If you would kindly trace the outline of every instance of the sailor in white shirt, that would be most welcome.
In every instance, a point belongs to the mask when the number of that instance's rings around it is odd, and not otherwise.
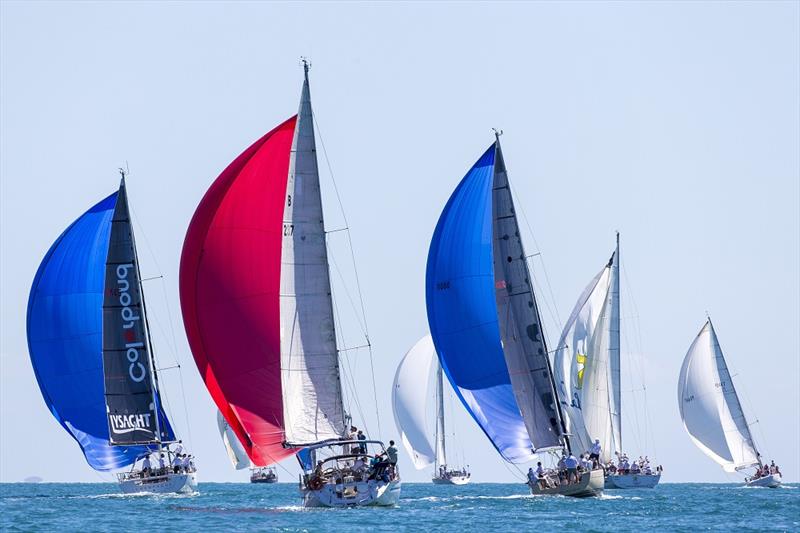
[[[593,464],[599,464],[601,449],[600,439],[596,439],[590,450],[589,458],[593,461]]]
[[[144,459],[142,465],[142,472],[147,473],[149,473],[151,469],[151,464],[150,457],[148,454]]]
[[[174,473],[178,473],[181,468],[183,465],[182,459],[180,455],[176,454],[173,459],[172,461],[172,465],[171,465]]]
[[[183,449],[182,440],[179,440],[173,451],[173,452],[176,456],[180,456],[183,452]]]
[[[164,469],[166,465],[165,464],[165,456],[162,452],[159,457],[159,469]]]
[[[585,454],[581,456],[581,462],[580,460],[581,466],[582,468],[588,471],[591,471],[593,465],[592,461],[588,458],[588,454]]]

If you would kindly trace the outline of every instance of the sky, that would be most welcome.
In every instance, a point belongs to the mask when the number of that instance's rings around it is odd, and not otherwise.
[[[582,289],[609,259],[617,229],[621,232],[624,438],[629,454],[646,454],[665,466],[664,482],[732,482],[742,478],[727,474],[692,444],[679,419],[676,388],[682,357],[710,313],[761,452],[779,464],[788,481],[800,480],[800,176],[800,6],[799,2],[338,3],[194,2],[4,2],[0,3],[0,481],[9,482],[36,475],[50,481],[110,481],[87,466],[78,447],[48,412],[36,384],[27,350],[24,318],[32,278],[45,252],[69,223],[118,186],[118,167],[126,165],[143,277],[164,276],[145,283],[161,382],[175,427],[197,458],[201,481],[246,481],[248,473],[231,469],[217,432],[214,406],[194,365],[181,322],[177,268],[187,225],[202,195],[223,168],[256,139],[297,111],[302,78],[299,56],[309,56],[327,228],[349,227],[373,350],[375,396],[367,350],[349,350],[341,362],[352,384],[346,397],[356,423],[375,437],[399,440],[391,410],[391,383],[400,358],[427,330],[423,275],[431,235],[442,208],[460,179],[493,140],[492,128],[503,129],[503,150],[523,224],[525,242],[532,265],[551,348]],[[520,471],[502,461],[474,423],[452,400],[447,419],[455,434],[448,447],[469,464],[476,482],[517,482]],[[357,319],[358,297],[344,231],[331,236],[331,256],[344,274],[333,281],[346,348],[364,344]],[[431,470],[416,471],[402,450],[401,471],[405,481],[427,481]],[[284,481],[296,481],[298,469],[290,458],[278,472]],[[347,221],[333,191],[334,179]]]

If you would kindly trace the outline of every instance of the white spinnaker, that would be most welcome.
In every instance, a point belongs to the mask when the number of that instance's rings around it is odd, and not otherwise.
[[[435,446],[431,438],[433,433],[426,426],[426,416],[430,410],[429,400],[431,396],[429,386],[432,371],[439,363],[431,335],[426,335],[415,344],[404,357],[397,368],[392,391],[392,402],[395,421],[403,443],[413,461],[415,468],[419,470],[434,463],[436,459]]]
[[[566,324],[559,341],[554,358],[554,372],[567,422],[573,450],[580,452],[588,451],[595,439],[600,439],[604,456],[610,455],[611,437],[607,380],[603,383],[596,382],[606,375],[599,371],[605,366],[601,360],[591,366],[590,359],[601,346],[602,326],[601,319],[606,307],[611,270],[606,266],[589,284],[579,298]]]
[[[229,458],[233,467],[238,470],[244,469],[252,466],[249,457],[236,436],[234,432],[227,423],[220,411],[217,411],[217,420],[220,433]]]
[[[296,445],[310,444],[342,436],[345,431],[344,413],[336,343],[328,262],[308,78],[306,73],[291,154],[284,213],[282,248],[280,313],[281,321],[281,371],[285,436],[286,442]]]
[[[725,471],[732,472],[759,463],[759,457],[732,381],[711,321],[708,319],[690,347],[682,365],[678,386],[678,399],[681,418],[688,433],[697,446],[706,454],[722,466]]]

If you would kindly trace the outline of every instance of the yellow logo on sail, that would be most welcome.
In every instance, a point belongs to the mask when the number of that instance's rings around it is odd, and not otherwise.
[[[584,371],[587,358],[586,354],[576,353],[576,360],[578,364],[577,380],[576,389],[581,389],[583,384]]]

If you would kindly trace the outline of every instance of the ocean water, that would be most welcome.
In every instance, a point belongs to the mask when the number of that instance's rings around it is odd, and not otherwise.
[[[4,531],[101,531],[148,530],[185,532],[200,531],[485,531],[571,530],[578,531],[744,531],[800,531],[800,486],[792,485],[777,489],[758,489],[726,484],[663,484],[653,490],[609,491],[600,499],[530,496],[523,484],[471,484],[463,487],[435,486],[429,483],[404,484],[401,502],[396,508],[307,509],[301,508],[296,484],[282,483],[267,485],[200,483],[200,493],[193,495],[122,495],[114,484],[0,484],[0,528]]]

